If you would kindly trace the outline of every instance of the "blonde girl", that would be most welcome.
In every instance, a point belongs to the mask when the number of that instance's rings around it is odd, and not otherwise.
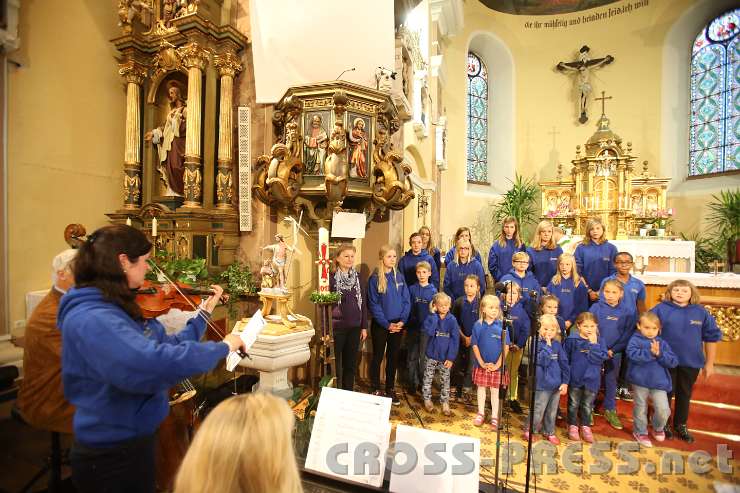
[[[598,299],[601,282],[607,277],[616,273],[614,261],[618,252],[616,246],[608,241],[605,228],[599,217],[589,219],[586,225],[584,238],[581,243],[576,249],[574,255],[578,270],[585,279],[589,290],[589,298],[592,303]]]
[[[500,281],[503,276],[509,272],[512,267],[512,257],[514,253],[521,251],[525,251],[525,246],[520,236],[518,221],[512,216],[507,216],[503,221],[501,231],[499,236],[492,246],[488,258],[488,269],[494,281],[494,283]]]
[[[175,481],[174,493],[257,493],[266,492],[299,493],[303,491],[296,463],[291,437],[294,421],[293,414],[284,400],[269,394],[260,392],[232,397],[219,404],[208,416],[198,430],[182,463]]]
[[[530,258],[530,268],[540,286],[546,286],[555,274],[557,270],[557,264],[559,256],[564,252],[554,239],[553,226],[550,221],[544,220],[537,225],[533,238],[532,243],[526,250]]]
[[[398,354],[402,339],[402,332],[409,317],[411,305],[409,291],[402,273],[396,269],[397,254],[395,249],[389,245],[385,245],[380,248],[377,268],[368,281],[368,308],[372,316],[371,334],[373,346],[373,355],[370,368],[373,393],[377,395],[383,395],[380,389],[380,368],[384,355],[386,360],[385,389],[385,394],[392,399],[393,405],[400,405],[400,401],[395,392],[395,379],[398,360]]]
[[[440,251],[435,245],[430,228],[427,226],[422,226],[418,231],[422,238],[422,242],[423,248],[433,259],[436,265],[438,272],[441,268],[441,256]]]
[[[558,270],[549,283],[546,288],[547,292],[558,298],[559,302],[558,314],[564,321],[566,329],[570,329],[574,323],[578,314],[588,310],[588,288],[579,274],[575,258],[572,254],[562,253],[558,260]]]
[[[474,359],[473,381],[477,386],[477,396],[478,412],[473,421],[474,426],[481,426],[485,419],[486,389],[490,389],[491,412],[490,425],[493,430],[497,429],[498,425],[499,393],[498,389],[509,384],[508,372],[502,372],[501,367],[507,353],[510,341],[508,332],[503,340],[502,312],[499,299],[493,295],[484,295],[480,302],[480,318],[473,328],[471,343],[473,350]]]
[[[454,238],[454,242],[455,246],[448,251],[445,256],[445,265],[449,265],[456,257],[455,256],[457,246],[460,241],[469,242],[471,247],[470,255],[482,263],[480,254],[474,246],[472,241],[471,230],[467,227],[461,227],[457,229]]]
[[[423,381],[422,393],[425,407],[428,412],[433,412],[434,408],[431,398],[431,387],[435,374],[439,371],[442,381],[442,386],[440,400],[442,404],[442,411],[445,416],[451,415],[449,404],[450,372],[457,355],[459,343],[459,330],[457,320],[450,312],[451,306],[451,299],[446,293],[438,293],[433,296],[430,306],[430,313],[425,320],[423,330],[427,337],[426,354],[427,358]]]

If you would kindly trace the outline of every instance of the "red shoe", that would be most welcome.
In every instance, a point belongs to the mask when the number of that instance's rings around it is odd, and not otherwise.
[[[573,441],[580,441],[581,439],[578,428],[576,425],[569,425],[568,432],[568,438]]]
[[[583,440],[587,442],[588,443],[593,443],[594,439],[593,440],[593,435],[590,427],[588,426],[582,426],[581,429],[581,433],[583,437]]]
[[[547,435],[546,438],[549,442],[557,446],[558,445],[561,443],[558,437],[554,434],[550,435]]]

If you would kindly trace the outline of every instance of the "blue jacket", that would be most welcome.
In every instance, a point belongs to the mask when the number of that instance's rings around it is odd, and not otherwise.
[[[509,316],[512,321],[511,338],[512,343],[520,348],[524,348],[526,341],[530,334],[531,326],[531,320],[524,306],[524,301],[521,300],[511,307]]]
[[[448,250],[445,256],[445,265],[448,266],[452,263],[454,262],[456,248],[454,246]],[[479,252],[476,250],[474,256],[473,254],[473,258],[477,259],[482,265],[482,260]]]
[[[634,331],[634,316],[620,302],[615,308],[603,301],[599,300],[592,305],[589,311],[597,318],[598,322],[599,334],[606,347],[616,353],[624,352],[627,344]]]
[[[567,356],[560,342],[554,339],[549,347],[544,339],[540,338],[538,345],[536,385],[536,390],[553,391],[557,389],[563,384],[568,384],[570,381],[570,370]]]
[[[490,273],[493,278],[494,282],[499,282],[503,276],[511,270],[513,266],[512,261],[513,254],[519,251],[525,251],[526,248],[523,243],[520,247],[516,247],[514,239],[506,240],[506,245],[502,247],[496,238],[489,252],[488,259],[488,268]]]
[[[429,337],[427,342],[426,353],[427,357],[437,361],[442,361],[449,360],[454,362],[457,356],[459,344],[459,330],[457,321],[452,313],[448,313],[443,320],[438,313],[432,313],[426,318],[423,329],[425,334]]]
[[[431,265],[431,275],[428,281],[437,288],[439,287],[440,277],[439,271],[433,258],[424,250],[421,251],[419,255],[414,255],[411,250],[408,250],[400,260],[397,269],[403,273],[407,286],[411,286],[418,283],[418,279],[416,273],[416,268],[418,262],[425,261]]]
[[[403,275],[400,271],[396,271],[395,280],[392,271],[385,274],[387,285],[386,293],[378,293],[378,272],[376,271],[371,276],[368,281],[368,307],[374,321],[382,327],[387,329],[392,321],[398,321],[407,322],[410,315],[411,305],[409,291],[404,279]]]
[[[608,358],[607,349],[599,336],[597,343],[593,344],[587,339],[582,338],[576,330],[566,340],[563,346],[569,362],[570,368],[570,387],[577,388],[584,387],[594,392],[598,392],[601,382],[601,371],[604,361]]]
[[[645,284],[640,280],[631,275],[630,275],[627,284],[623,283],[617,279],[617,274],[613,274],[603,279],[600,286],[600,299],[604,299],[602,290],[604,283],[608,280],[616,280],[620,282],[624,289],[624,295],[622,301],[625,308],[631,311],[635,318],[635,324],[637,321],[637,316],[638,312],[637,307],[637,301],[640,300],[644,302],[646,298],[646,291]]]
[[[76,441],[91,447],[106,447],[141,436],[153,434],[169,412],[168,389],[187,377],[210,370],[229,353],[229,347],[223,342],[197,342],[205,331],[205,321],[200,317],[191,318],[182,331],[174,335],[167,335],[161,323],[154,319],[138,322],[133,320],[122,308],[104,299],[101,291],[93,287],[71,289],[61,300],[58,315],[58,325],[62,333],[62,375],[65,398],[76,407],[73,424]]]
[[[721,340],[721,332],[717,325],[715,320],[706,310],[703,306],[696,304],[691,304],[685,307],[681,307],[671,301],[664,301],[651,309],[659,318],[662,324],[661,337],[672,348],[678,359],[678,367],[703,368],[705,364],[703,342],[717,342]]]
[[[672,380],[668,369],[677,367],[678,361],[670,346],[659,337],[654,338],[660,343],[659,357],[654,356],[651,351],[651,340],[637,332],[630,338],[626,352],[629,363],[626,377],[628,382],[645,388],[663,390],[669,393],[672,389]]]
[[[441,269],[441,254],[439,249],[435,247],[433,250],[433,254],[431,255],[436,265],[438,271],[442,270]]]
[[[407,323],[408,330],[418,330],[422,328],[425,320],[430,313],[429,307],[433,297],[438,291],[431,283],[423,287],[418,284],[414,284],[408,288],[410,297],[411,307],[410,317]]]
[[[484,321],[479,321],[475,323],[471,338],[471,346],[477,346],[482,359],[486,363],[496,363],[501,355],[503,348],[501,339],[502,333],[502,322],[496,319],[493,324],[489,324]],[[510,346],[511,340],[508,331],[503,345]],[[475,367],[480,367],[477,358],[473,357]]]
[[[557,263],[559,256],[564,252],[560,246],[557,246],[553,249],[542,248],[541,250],[536,250],[532,247],[527,247],[526,252],[530,258],[530,269],[537,280],[540,286],[547,286],[557,271]]]
[[[464,264],[460,264],[453,262],[448,265],[444,278],[443,291],[446,293],[454,300],[464,295],[464,281],[468,274],[472,274],[478,276],[480,284],[480,290],[481,294],[485,293],[486,287],[486,280],[482,265],[478,260],[473,259]]]
[[[471,337],[473,328],[475,324],[480,319],[479,304],[480,299],[476,296],[472,302],[468,302],[467,296],[463,296],[455,300],[452,309],[453,314],[460,324],[460,328],[466,337]]]
[[[584,282],[580,282],[576,288],[572,278],[563,278],[557,286],[551,280],[547,287],[547,292],[559,298],[559,303],[558,314],[565,320],[570,321],[573,325],[577,316],[581,313],[588,310],[588,289]]]
[[[541,286],[535,277],[530,271],[526,271],[523,278],[519,276],[513,268],[498,281],[501,282],[512,281],[517,283],[521,288],[529,290],[527,291],[522,291],[521,296],[522,299],[527,301],[532,297],[528,291],[536,291],[539,295]]]
[[[606,240],[603,244],[597,244],[592,242],[587,245],[583,243],[577,246],[574,254],[579,274],[585,279],[590,289],[597,291],[601,284],[602,280],[608,276],[616,273],[616,269],[614,265],[614,259],[617,253],[617,248],[611,243]]]

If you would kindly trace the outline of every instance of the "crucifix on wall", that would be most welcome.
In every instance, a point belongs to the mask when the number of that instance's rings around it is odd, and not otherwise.
[[[585,45],[579,51],[578,60],[571,62],[559,62],[556,67],[560,72],[577,74],[576,89],[579,95],[580,103],[580,111],[579,122],[584,123],[588,120],[587,109],[587,105],[589,96],[592,91],[590,80],[591,71],[602,66],[612,63],[615,59],[610,54],[602,58],[591,59],[589,55],[590,48]]]

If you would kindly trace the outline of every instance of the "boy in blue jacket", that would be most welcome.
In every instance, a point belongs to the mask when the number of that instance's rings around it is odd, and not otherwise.
[[[422,390],[425,408],[429,412],[433,412],[434,408],[431,398],[431,385],[436,371],[441,372],[442,386],[440,400],[442,404],[442,411],[445,416],[450,416],[451,412],[449,405],[450,371],[457,355],[459,343],[459,332],[458,323],[454,316],[450,313],[451,303],[450,297],[444,293],[437,293],[433,298],[430,308],[431,314],[426,318],[423,330],[428,338],[426,351],[427,359]]]
[[[528,269],[530,261],[529,255],[525,252],[515,252],[512,258],[512,269],[500,279],[500,283],[509,281],[514,282],[523,290],[521,296],[523,300],[528,301],[531,299],[531,292],[539,293],[541,288],[536,278]]]
[[[622,355],[633,332],[634,320],[631,312],[625,309],[622,304],[623,290],[622,284],[615,280],[609,280],[604,283],[602,291],[603,300],[598,301],[590,308],[590,312],[594,314],[597,320],[600,335],[608,351],[608,358],[604,365],[604,399],[603,403],[604,415],[609,424],[616,429],[622,429],[623,426],[616,412],[616,393]]]
[[[555,434],[555,423],[561,395],[566,395],[570,378],[570,371],[567,357],[563,348],[557,338],[560,328],[555,316],[551,314],[541,315],[536,365],[537,364],[533,425],[533,432],[541,432],[549,442],[559,446],[560,441]],[[525,431],[524,439],[529,440],[529,432]]]
[[[430,312],[429,309],[433,296],[437,293],[437,289],[429,282],[432,267],[428,261],[422,261],[417,264],[416,271],[418,282],[408,287],[411,301],[411,310],[409,320],[407,324],[408,329],[406,337],[408,353],[408,392],[413,396],[421,385],[426,365],[426,354],[427,336],[422,330],[425,321]]]
[[[633,335],[628,344],[626,354],[630,363],[627,374],[627,379],[633,386],[633,420],[634,424],[633,435],[636,441],[644,447],[653,447],[647,432],[647,415],[648,397],[652,402],[654,411],[653,416],[653,437],[660,442],[665,440],[664,429],[670,415],[670,406],[668,400],[667,393],[671,391],[672,385],[669,369],[677,367],[678,361],[670,346],[658,336],[661,326],[659,318],[653,312],[645,312],[639,319],[638,328],[639,332]]]
[[[520,295],[521,289],[518,284],[512,283],[506,285],[506,290],[503,302],[509,305],[509,317],[512,321],[511,334],[511,344],[505,360],[505,367],[510,373],[510,383],[508,391],[509,408],[514,412],[519,414],[523,412],[518,400],[519,368],[521,364],[525,345],[530,333],[531,325],[531,321],[523,300]]]
[[[592,422],[593,404],[601,383],[601,367],[608,356],[606,347],[599,337],[596,317],[591,312],[583,312],[576,319],[577,330],[572,332],[564,344],[564,349],[570,364],[570,380],[568,392],[568,414],[567,419],[569,427],[568,435],[570,439],[576,441],[580,440],[578,424],[578,415],[580,410],[580,432],[585,442],[593,443],[593,436],[590,426]]]
[[[440,276],[434,260],[428,252],[423,249],[423,240],[420,233],[416,232],[410,235],[409,242],[410,248],[399,261],[398,268],[403,274],[407,285],[410,287],[417,283],[416,267],[419,262],[425,261],[429,263],[431,270],[430,283],[437,289],[439,288]]]

